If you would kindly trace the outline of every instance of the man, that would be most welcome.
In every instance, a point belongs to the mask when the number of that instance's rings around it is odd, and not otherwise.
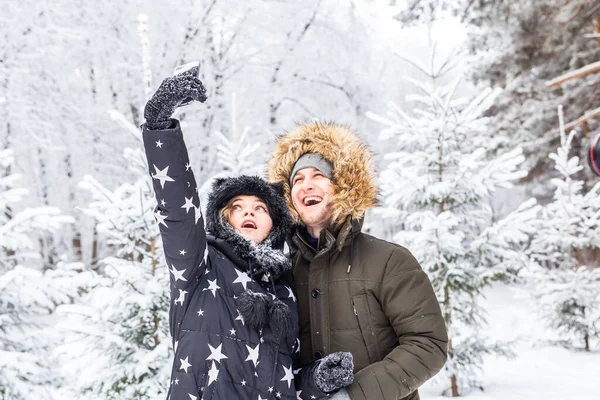
[[[447,332],[440,308],[429,279],[410,252],[401,246],[381,240],[361,232],[365,211],[376,204],[377,189],[371,165],[371,154],[366,145],[347,127],[334,124],[309,123],[298,127],[278,140],[275,151],[269,162],[269,181],[283,183],[285,198],[296,226],[288,241],[293,261],[293,272],[299,305],[300,331],[300,361],[304,365],[333,352],[348,351],[353,355],[355,376],[353,384],[337,393],[336,398],[358,400],[376,400],[419,399],[417,388],[443,368],[447,355]]]

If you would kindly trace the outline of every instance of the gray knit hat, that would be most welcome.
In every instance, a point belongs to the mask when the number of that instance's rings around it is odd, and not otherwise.
[[[290,187],[293,186],[293,179],[297,172],[302,169],[312,167],[322,172],[328,179],[332,180],[333,176],[333,166],[330,161],[324,158],[321,154],[315,153],[305,153],[298,159],[294,165],[289,179]]]

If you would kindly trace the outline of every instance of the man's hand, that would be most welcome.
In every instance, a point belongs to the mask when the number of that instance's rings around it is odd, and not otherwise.
[[[337,352],[328,355],[318,361],[318,364],[314,371],[314,379],[315,383],[320,390],[325,393],[329,393],[346,386],[350,385],[353,381],[354,377],[353,372],[354,367],[352,354],[348,352]]]
[[[200,102],[206,101],[206,91],[201,81],[198,79],[199,67],[196,67],[177,75],[164,79],[159,87],[152,97],[147,103],[144,110],[144,116],[147,128],[152,130],[165,129],[169,128],[171,124],[169,119],[177,107],[187,99],[191,98]]]

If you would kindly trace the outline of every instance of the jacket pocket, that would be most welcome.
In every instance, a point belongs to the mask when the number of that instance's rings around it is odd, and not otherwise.
[[[381,360],[380,352],[379,351],[372,321],[370,317],[367,295],[365,293],[352,298],[355,315],[358,321],[361,333],[368,355],[370,363],[376,362]]]

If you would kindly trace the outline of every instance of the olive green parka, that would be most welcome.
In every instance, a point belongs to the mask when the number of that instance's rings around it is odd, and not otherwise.
[[[361,231],[365,211],[375,204],[377,191],[372,170],[370,151],[351,130],[341,125],[313,123],[299,126],[296,130],[280,138],[273,156],[269,162],[269,180],[283,183],[286,200],[297,225],[288,242],[293,260],[293,273],[299,308],[300,332],[300,360],[305,365],[332,352],[347,351],[353,353],[355,372],[354,383],[346,389],[353,400],[379,400],[418,399],[418,388],[442,368],[447,358],[447,331],[437,298],[427,276],[411,253],[405,247],[376,238]],[[332,200],[333,222],[330,228],[321,231],[316,250],[307,243],[305,229],[291,202],[289,176],[295,162],[301,155],[309,152],[320,153],[333,164],[334,195]]]

